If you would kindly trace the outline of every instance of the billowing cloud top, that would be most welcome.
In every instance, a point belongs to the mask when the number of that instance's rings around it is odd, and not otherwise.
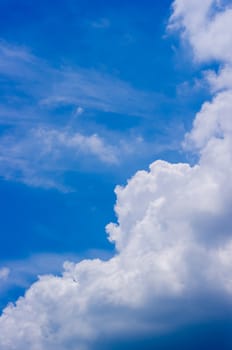
[[[218,0],[188,0],[190,1],[182,0],[176,0],[173,4],[173,13],[170,20],[170,28],[183,28],[183,37],[188,40],[193,50],[195,57],[198,61],[202,61],[215,60],[225,62],[231,62],[232,58],[232,29],[231,25],[232,9],[228,1]]]
[[[190,43],[198,60],[220,59],[222,65],[219,73],[207,72],[213,91],[218,91],[210,102],[204,103],[194,122],[192,131],[185,136],[184,147],[199,154],[199,162],[193,166],[186,164],[171,164],[164,161],[157,161],[150,165],[149,171],[139,171],[130,179],[125,187],[116,187],[117,201],[115,209],[118,217],[118,223],[107,225],[108,238],[116,244],[117,254],[108,261],[97,260],[85,260],[77,264],[65,262],[63,276],[59,277],[51,275],[43,276],[29,288],[24,297],[19,299],[15,305],[8,305],[0,319],[0,348],[6,350],[30,350],[96,349],[96,342],[103,338],[130,335],[132,331],[139,335],[162,332],[173,327],[191,322],[202,320],[217,313],[219,308],[209,310],[207,301],[213,300],[215,305],[220,305],[222,314],[225,309],[231,310],[232,286],[232,242],[231,221],[232,187],[231,181],[232,173],[232,79],[231,68],[232,63],[231,38],[232,8],[225,4],[218,8],[218,1],[176,0],[173,6],[173,13],[170,24],[184,28],[185,39]],[[226,69],[230,75],[223,73]],[[216,88],[220,81],[220,89]]]

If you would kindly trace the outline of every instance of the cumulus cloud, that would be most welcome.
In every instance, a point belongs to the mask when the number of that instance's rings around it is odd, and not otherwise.
[[[118,224],[111,223],[107,226],[108,238],[116,245],[117,254],[106,262],[99,259],[81,261],[80,263],[65,262],[63,276],[46,275],[42,277],[28,289],[24,297],[20,298],[16,304],[6,307],[0,319],[0,348],[6,350],[29,348],[33,350],[95,349],[96,341],[105,337],[121,337],[126,334],[130,337],[132,333],[139,335],[160,333],[183,324],[200,321],[210,318],[217,318],[220,308],[220,314],[231,314],[232,282],[232,234],[231,230],[232,186],[231,182],[232,172],[232,125],[231,121],[232,107],[232,91],[228,88],[214,95],[211,102],[204,103],[194,122],[193,128],[185,137],[184,146],[199,155],[199,162],[192,166],[188,164],[173,164],[163,161],[157,161],[151,164],[148,171],[139,171],[129,180],[126,186],[116,188],[117,202],[115,208],[118,219]],[[184,21],[190,42],[200,59],[205,59],[206,55],[195,42],[196,20],[200,28],[207,18],[209,27],[217,31],[217,38],[222,35],[221,26],[215,24],[221,16],[227,16],[231,9],[227,6],[211,16],[207,15],[214,1],[203,1],[175,0],[174,11],[171,21],[180,17]],[[217,55],[224,63],[230,59],[228,52],[222,50]],[[210,51],[207,58],[216,57],[215,51]],[[221,58],[223,51],[226,56]]]
[[[225,65],[221,66],[218,72],[216,72],[213,70],[209,70],[204,73],[205,77],[205,80],[208,82],[212,92],[215,93],[222,91],[228,90],[232,89],[232,65],[226,64],[228,65]]]
[[[101,111],[128,115],[132,116],[147,117],[156,110],[157,104],[157,99],[162,97],[152,93],[136,89],[129,83],[115,76],[93,69],[88,69],[80,67],[63,66],[59,68],[54,68],[45,61],[34,55],[26,48],[9,44],[0,40],[0,75],[2,79],[8,79],[17,85],[17,91],[29,96],[34,105],[40,112],[39,107],[45,108],[56,108],[57,106],[72,105],[77,108],[81,105],[81,108],[93,111]],[[15,96],[11,96],[11,98],[15,103]],[[6,103],[9,99],[9,92],[7,98]],[[26,102],[22,99],[21,104]]]

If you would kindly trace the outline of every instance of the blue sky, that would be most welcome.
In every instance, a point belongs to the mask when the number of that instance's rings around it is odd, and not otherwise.
[[[15,349],[20,350],[27,344],[46,350],[67,349],[129,348],[136,343],[143,349],[167,349],[172,344],[177,349],[189,347],[192,337],[196,338],[193,348],[230,349],[232,340],[229,334],[231,310],[230,237],[232,191],[223,189],[230,176],[227,164],[231,161],[230,138],[230,94],[232,82],[231,27],[231,2],[207,0],[204,5],[199,1],[125,1],[122,5],[117,1],[87,1],[61,0],[54,3],[42,0],[38,4],[27,1],[0,0],[0,203],[1,220],[0,265],[0,309],[4,309],[9,302],[14,302],[28,290],[27,295],[59,282],[64,284],[68,295],[71,291],[70,281],[80,280],[80,295],[84,295],[82,304],[79,296],[72,296],[74,311],[78,304],[88,305],[84,317],[89,331],[82,334],[72,329],[63,334],[51,320],[48,329],[53,329],[47,338],[19,339]],[[12,320],[26,320],[24,302],[42,316],[47,314],[46,301],[25,296],[12,312]],[[7,330],[7,343],[0,339],[0,349],[13,349],[12,341],[16,328],[9,328],[4,318],[5,310],[0,320],[0,326]],[[147,277],[153,283],[144,282],[144,288],[129,301],[130,287]],[[99,329],[95,324],[101,314],[116,327]],[[110,283],[115,288],[111,292],[104,278],[109,274],[119,276],[128,275],[128,283],[116,276]],[[100,295],[114,295],[107,305]],[[40,274],[50,277],[34,284]],[[71,324],[75,320],[69,315],[65,321]],[[44,324],[32,325],[43,330]],[[58,332],[55,341],[52,337],[53,331]],[[69,261],[62,270],[63,261]],[[161,159],[165,162],[150,164]],[[212,281],[217,279],[217,288]]]

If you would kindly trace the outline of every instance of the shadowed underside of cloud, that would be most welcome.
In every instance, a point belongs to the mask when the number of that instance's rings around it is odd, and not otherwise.
[[[157,161],[150,165],[149,171],[139,171],[130,179],[125,187],[116,187],[117,201],[115,208],[119,223],[106,226],[110,241],[115,243],[118,253],[107,262],[99,259],[84,260],[77,264],[69,262],[64,263],[64,271],[61,277],[50,275],[43,276],[29,288],[24,297],[19,299],[15,305],[9,305],[4,311],[0,319],[0,348],[6,350],[31,348],[32,350],[95,349],[108,338],[109,344],[116,343],[121,339],[143,338],[166,333],[177,327],[193,323],[203,322],[232,317],[232,241],[231,222],[232,186],[231,182],[232,172],[232,95],[231,86],[227,80],[225,85],[213,98],[211,102],[206,102],[197,115],[191,132],[186,135],[184,146],[199,155],[199,163],[193,166],[186,164],[172,164],[162,161]],[[205,57],[198,47],[197,37],[201,37],[202,27],[210,31],[212,27],[222,16],[231,18],[231,9],[227,6],[220,10],[219,14],[215,13],[216,1],[176,0],[174,4],[174,13],[171,20],[184,27],[185,35],[190,42],[199,60]],[[215,30],[218,38],[224,38],[224,27],[215,24]],[[215,78],[223,86],[223,66]],[[223,62],[232,63],[226,49],[226,60],[218,56]],[[201,21],[202,26],[195,25],[197,15]]]

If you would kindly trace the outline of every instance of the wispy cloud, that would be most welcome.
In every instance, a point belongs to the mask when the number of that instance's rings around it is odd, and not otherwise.
[[[116,76],[111,75],[91,69],[86,69],[78,67],[71,67],[63,66],[58,69],[50,66],[44,61],[34,56],[25,49],[0,42],[0,74],[4,77],[14,80],[17,84],[17,89],[32,97],[37,104],[50,107],[62,104],[73,104],[84,108],[129,115],[133,116],[148,117],[155,111],[158,101],[157,102],[158,95],[148,92],[144,92],[132,87],[129,83],[121,80]]]
[[[98,29],[105,29],[110,27],[110,23],[111,24],[109,19],[107,18],[102,18],[98,19],[94,21],[91,22],[92,27]]]
[[[232,92],[225,80],[226,91],[219,91],[210,102],[205,102],[196,117],[191,131],[186,135],[185,144],[191,151],[196,150],[200,161],[193,166],[184,163],[174,164],[163,161],[155,161],[150,166],[149,171],[139,171],[130,179],[125,187],[118,186],[116,190],[117,200],[115,208],[118,219],[117,225],[112,223],[107,226],[108,238],[116,244],[117,254],[107,261],[99,259],[84,260],[78,263],[66,262],[62,276],[47,275],[42,277],[29,288],[25,296],[5,309],[0,319],[0,345],[7,350],[22,350],[26,347],[49,350],[74,349],[98,349],[97,342],[108,337],[110,343],[125,336],[131,339],[135,334],[139,337],[155,335],[179,326],[207,320],[231,319],[232,275],[232,236],[231,232],[232,174],[232,125],[231,121],[232,105]],[[176,0],[174,10],[179,16],[179,10],[185,8],[184,15],[188,20],[184,23],[190,26],[203,17],[214,1],[203,1]],[[217,38],[224,38],[224,26],[217,28]],[[225,8],[221,16],[227,17],[227,13],[230,9]],[[229,53],[225,52],[226,60]]]
[[[69,130],[62,130],[51,128],[40,127],[29,130],[26,134],[14,135],[7,134],[1,138],[0,153],[0,168],[1,174],[5,179],[18,181],[35,186],[62,188],[61,184],[57,183],[58,179],[54,173],[59,173],[61,176],[64,171],[78,169],[78,165],[83,157],[97,160],[104,164],[117,164],[119,161],[117,148],[108,144],[100,137],[96,134],[88,135],[84,135],[80,133]]]
[[[150,117],[154,112],[156,108],[156,100],[158,96],[140,91],[136,90],[128,83],[122,81],[115,77],[92,70],[81,69],[80,71],[65,69],[60,74],[60,79],[57,79],[56,83],[51,87],[50,94],[47,98],[41,100],[41,104],[49,106],[55,106],[61,104],[69,104],[80,105],[87,109],[94,109],[102,111],[141,117]]]
[[[10,77],[14,79],[22,78],[26,79],[30,77],[31,78],[32,69],[33,64],[37,64],[36,59],[27,49],[22,47],[10,45],[6,42],[0,40],[0,74]]]
[[[4,179],[20,181],[32,186],[54,187],[61,188],[61,180],[54,177],[55,171],[61,179],[62,172],[78,169],[79,164],[98,161],[102,164],[115,166],[138,151],[138,146],[148,150],[138,132],[134,137],[126,135],[116,135],[112,137],[114,131],[105,129],[104,133],[96,124],[95,129],[88,130],[88,122],[83,129],[80,125],[86,114],[103,113],[111,113],[128,117],[149,118],[154,112],[158,102],[158,96],[153,93],[140,91],[118,77],[92,69],[62,66],[56,69],[43,60],[35,56],[26,47],[13,46],[1,40],[0,45],[0,74],[2,81],[0,117],[0,124],[8,129],[2,132],[0,139],[0,174]],[[70,108],[60,121],[57,117],[58,108]]]

